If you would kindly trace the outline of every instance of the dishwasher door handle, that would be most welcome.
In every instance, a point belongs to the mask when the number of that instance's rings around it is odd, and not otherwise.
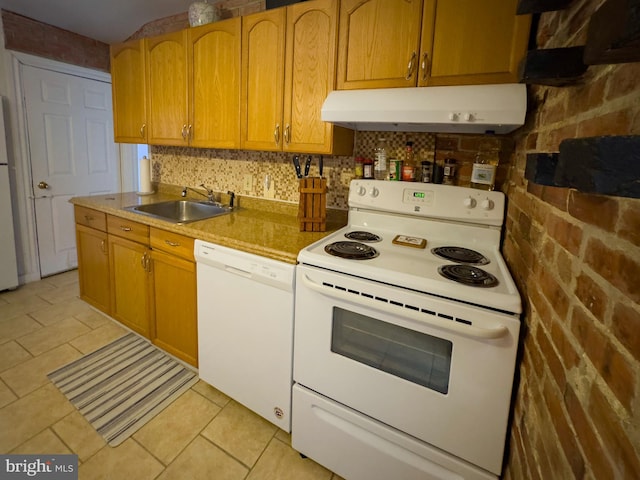
[[[225,265],[224,270],[230,273],[241,276],[245,278],[252,278],[253,276],[251,272],[234,267],[233,266]]]

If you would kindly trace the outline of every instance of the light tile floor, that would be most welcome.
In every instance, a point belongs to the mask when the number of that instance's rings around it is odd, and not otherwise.
[[[47,454],[76,453],[79,459],[79,476],[80,480],[113,479],[266,480],[342,480],[338,476],[309,459],[303,459],[290,445],[290,436],[206,383],[200,381],[118,447],[110,448],[88,423],[46,377],[47,373],[128,333],[118,323],[96,311],[79,299],[77,271],[71,271],[22,286],[14,291],[0,293],[0,453]]]

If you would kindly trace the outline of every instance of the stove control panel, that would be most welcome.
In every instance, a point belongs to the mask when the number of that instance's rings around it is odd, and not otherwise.
[[[430,184],[410,182],[366,180],[357,179],[352,181],[349,192],[349,208],[360,208],[433,218],[474,223],[485,225],[501,226],[504,219],[505,200],[502,192],[478,190],[470,188],[436,184]]]

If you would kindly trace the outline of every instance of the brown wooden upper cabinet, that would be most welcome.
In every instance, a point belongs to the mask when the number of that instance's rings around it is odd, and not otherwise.
[[[335,64],[337,48],[337,28],[338,2],[334,0],[314,0],[243,17],[242,52],[242,121],[242,147],[246,149],[316,153],[351,154],[353,149],[353,132],[324,122],[320,118],[321,107],[327,95],[335,87]]]
[[[147,127],[145,77],[145,49],[143,40],[134,40],[122,44],[112,45],[110,50],[111,58],[112,91],[114,130],[115,141],[122,143],[147,143]]]
[[[189,145],[197,147],[228,148],[238,148],[240,142],[239,101],[240,73],[240,48],[241,18],[234,18],[223,21],[147,39],[147,80],[149,111],[149,143],[161,145]]]
[[[340,8],[340,31],[337,76],[337,89],[347,89],[503,83],[517,82],[517,66],[527,47],[531,16],[516,16],[517,0],[342,0]]]

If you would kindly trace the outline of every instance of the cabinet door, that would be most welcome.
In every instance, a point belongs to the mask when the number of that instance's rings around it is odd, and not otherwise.
[[[112,317],[121,322],[134,331],[148,338],[150,334],[150,296],[149,251],[147,246],[109,234],[110,277],[112,293],[111,306]]]
[[[196,271],[195,263],[155,250],[151,254],[152,258],[154,314],[152,341],[161,348],[192,365],[197,366],[198,353],[197,326]]]
[[[76,236],[78,263],[80,297],[87,302],[105,313],[110,314],[110,288],[108,242],[107,233],[76,224]]]
[[[335,79],[335,65],[337,49],[337,0],[317,0],[313,2],[305,2],[290,6],[287,11],[284,113],[283,150],[288,151],[315,153],[333,153],[333,124],[321,121],[321,107],[329,92],[334,89]],[[352,149],[353,141],[347,144]]]
[[[419,52],[423,0],[343,0],[340,5],[339,51],[338,58],[337,89],[379,88],[390,87],[409,87],[417,85],[415,75]]]
[[[148,140],[150,144],[167,145],[187,145],[189,136],[187,85],[188,74],[186,40],[187,30],[181,31],[146,39],[147,92],[149,108]]]
[[[240,96],[241,18],[235,18],[189,29],[189,63],[191,70],[189,77],[191,82],[189,90],[191,96],[189,117],[192,125],[190,144],[196,147],[225,148],[240,148]]]
[[[431,12],[435,19],[432,23],[424,22],[423,38],[427,45],[423,45],[425,53],[432,49],[431,59],[428,63],[428,76],[421,72],[420,85],[449,85],[502,83],[517,82],[517,66],[527,49],[531,15],[516,15],[517,0],[425,0],[425,12]],[[433,41],[432,47],[427,44]]]
[[[111,66],[114,133],[115,141],[122,143],[147,143],[146,111],[145,82],[145,68],[144,41],[136,40],[111,46]]]
[[[242,69],[241,126],[242,148],[248,149],[274,151],[282,149],[283,126],[282,121],[283,102],[285,27],[286,8],[279,8],[243,17],[242,36]]]

